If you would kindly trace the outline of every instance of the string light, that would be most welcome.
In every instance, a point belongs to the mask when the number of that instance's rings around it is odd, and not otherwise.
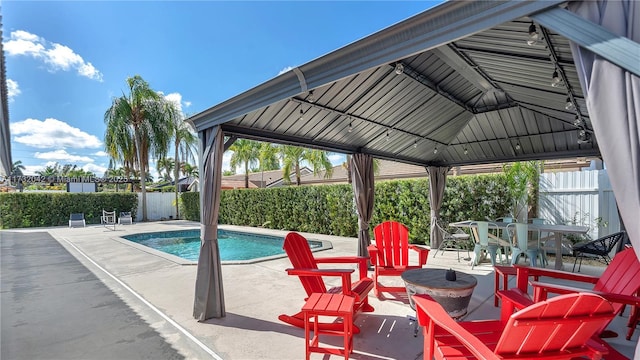
[[[518,143],[516,143],[515,149],[518,150],[522,149],[521,148],[520,144]]]
[[[468,149],[466,148],[464,148],[463,152],[466,156],[468,153]]]
[[[304,121],[304,112],[301,108],[299,112],[300,114],[299,119],[300,121]]]
[[[537,43],[539,39],[539,35],[533,22],[530,24],[528,33],[529,35],[527,42],[528,46],[533,46]]]
[[[569,111],[576,109],[570,97],[567,97],[566,100],[565,109]]]
[[[414,144],[413,145],[414,149],[417,148],[417,144],[418,146],[417,140],[414,140]]]
[[[554,87],[560,87],[562,84],[562,80],[557,70],[554,70],[552,77],[551,86]]]
[[[404,72],[404,68],[403,64],[400,63],[396,63],[395,69],[395,73],[399,75],[403,73]]]

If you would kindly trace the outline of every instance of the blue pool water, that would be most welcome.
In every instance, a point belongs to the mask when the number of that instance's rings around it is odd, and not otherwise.
[[[282,237],[255,234],[224,230],[218,230],[218,239],[221,261],[233,261],[252,260],[265,257],[285,254],[282,248],[284,240]],[[200,229],[188,230],[139,234],[124,236],[125,239],[144,245],[163,252],[175,255],[188,260],[197,261],[199,256],[200,246]],[[322,247],[322,241],[308,241],[312,249]]]

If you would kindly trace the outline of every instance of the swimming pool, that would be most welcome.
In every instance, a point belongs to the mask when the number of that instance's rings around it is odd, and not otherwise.
[[[249,233],[218,229],[218,241],[221,261],[234,262],[253,262],[286,256],[283,250],[284,237]],[[160,232],[128,235],[122,237],[128,240],[169,254],[175,255],[187,260],[198,261],[200,246],[200,229],[187,230]],[[322,241],[308,241],[312,250],[326,247]]]

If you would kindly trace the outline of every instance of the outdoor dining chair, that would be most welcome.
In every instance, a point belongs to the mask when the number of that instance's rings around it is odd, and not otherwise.
[[[120,215],[118,219],[118,224],[132,224],[132,217],[131,212],[120,212]]]
[[[500,262],[502,262],[502,252],[500,249],[501,244],[496,236],[490,235],[489,230],[489,226],[491,223],[484,221],[474,221],[475,226],[472,226],[472,232],[475,238],[474,255],[471,262],[472,268],[480,263],[482,252],[485,251],[489,253],[492,265],[496,265],[497,257],[498,253],[500,253]],[[497,225],[493,224],[496,229]]]
[[[103,210],[102,213],[101,220],[101,224],[107,228],[112,230],[115,231],[116,221],[116,211],[107,211]]]
[[[575,259],[572,271],[575,271],[575,266],[579,258],[580,262],[578,272],[580,272],[582,260],[584,258],[594,257],[598,259],[602,259],[607,265],[611,262],[610,254],[616,246],[624,237],[625,232],[621,231],[597,239],[586,243],[581,243],[575,244],[572,248]]]
[[[470,235],[461,229],[457,229],[453,232],[449,231],[447,226],[443,226],[440,221],[436,221],[436,225],[438,229],[442,236],[442,242],[436,250],[433,257],[435,258],[438,253],[444,254],[444,251],[450,249],[456,250],[457,254],[457,259],[460,263],[460,256],[459,254],[460,250],[467,250],[467,259],[470,259],[469,251],[470,241]]]

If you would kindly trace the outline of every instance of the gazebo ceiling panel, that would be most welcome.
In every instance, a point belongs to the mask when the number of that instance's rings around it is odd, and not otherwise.
[[[578,128],[574,124],[577,110],[591,132],[588,114],[567,38],[537,24],[538,31],[546,37],[532,47],[526,44],[530,19],[521,15],[517,18],[498,21],[493,17],[485,18],[494,25],[470,32],[470,36],[441,35],[440,45],[424,47],[398,57],[368,55],[368,46],[375,47],[380,39],[378,34],[355,43],[276,78],[193,118],[199,125],[220,123],[226,132],[254,139],[305,146],[346,153],[365,152],[381,158],[421,165],[451,165],[599,155],[596,140],[578,144]],[[340,59],[348,57],[355,63],[378,64],[349,74]],[[567,83],[560,87],[551,87],[551,76],[555,68],[555,57]],[[545,6],[544,3],[514,3],[507,5],[513,9],[523,6]],[[433,32],[417,28],[409,37],[429,36]],[[564,107],[570,93],[578,109],[568,110]],[[454,3],[441,6],[480,7],[489,5]],[[405,69],[398,74],[395,69],[397,63],[401,63]],[[402,32],[404,27],[392,27],[388,32]],[[341,74],[330,81],[320,81],[335,74]],[[397,36],[394,41],[402,43],[406,38]],[[425,25],[434,19],[424,17]],[[420,21],[420,13],[411,23]],[[303,120],[299,119],[302,108]]]

